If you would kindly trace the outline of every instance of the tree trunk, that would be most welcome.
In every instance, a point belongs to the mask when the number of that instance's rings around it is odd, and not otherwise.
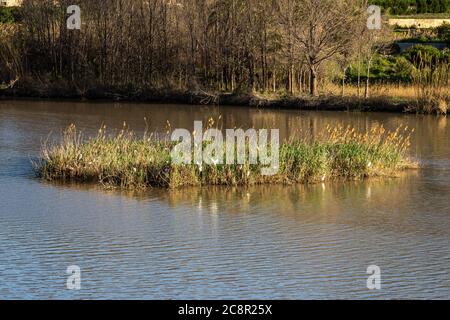
[[[292,94],[292,84],[291,75],[292,77],[291,73],[291,69],[289,66],[288,73],[288,92]]]
[[[314,66],[310,66],[310,93],[312,96],[316,96],[318,95],[317,88],[317,73],[316,66],[312,65]]]
[[[368,61],[367,66],[367,75],[366,79],[365,94],[365,99],[368,99],[369,97],[369,93],[370,79],[371,61],[371,57]]]
[[[302,93],[303,91],[303,72],[304,71],[300,70],[299,75],[299,82],[298,80],[299,88],[299,92]]]
[[[231,92],[235,92],[236,88],[235,74],[235,70],[233,66],[231,73]]]
[[[343,98],[345,94],[345,85],[346,75],[347,67],[345,67],[343,73],[342,81],[342,85],[341,94]]]
[[[276,72],[274,69],[273,74],[273,92],[276,92]]]
[[[295,68],[294,64],[291,64],[291,95],[293,95],[295,94],[296,80],[295,72]]]
[[[361,90],[361,59],[359,54],[358,59],[358,67],[357,84],[357,90],[358,98],[360,98]]]

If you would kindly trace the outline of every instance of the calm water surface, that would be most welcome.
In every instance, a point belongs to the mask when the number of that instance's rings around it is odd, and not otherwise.
[[[0,298],[101,299],[132,298],[157,299],[235,299],[332,299],[427,298],[446,299],[450,297],[449,267],[450,253],[450,120],[446,118],[395,114],[280,111],[225,107],[171,106],[137,104],[0,101]],[[379,123],[391,129],[403,124],[415,128],[410,154],[420,160],[423,168],[395,179],[299,186],[268,186],[245,189],[223,188],[188,189],[175,191],[153,190],[141,194],[104,190],[95,186],[61,185],[42,182],[34,177],[29,160],[38,156],[41,142],[58,136],[62,129],[71,123],[93,134],[102,123],[111,128],[121,128],[124,120],[137,132],[143,132],[145,116],[151,130],[164,131],[168,119],[173,127],[193,127],[193,121],[220,116],[224,128],[242,127],[279,128],[284,138],[300,129],[314,134],[327,125],[350,124],[363,131]],[[66,267],[77,264],[82,270],[82,288],[79,292],[66,290]],[[378,265],[382,271],[382,290],[370,292],[366,287],[366,270],[369,265]]]

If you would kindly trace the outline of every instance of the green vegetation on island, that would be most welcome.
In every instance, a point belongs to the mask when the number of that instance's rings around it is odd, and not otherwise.
[[[176,188],[187,186],[218,185],[243,186],[259,184],[273,184],[314,183],[340,179],[360,179],[379,176],[397,176],[402,169],[415,168],[416,164],[408,159],[407,154],[409,147],[409,129],[399,128],[393,132],[387,132],[383,127],[374,127],[369,133],[361,134],[350,128],[329,128],[315,138],[292,138],[280,146],[279,169],[275,175],[265,176],[261,174],[262,165],[244,164],[224,165],[218,164],[186,165],[174,164],[170,155],[174,143],[157,141],[147,134],[140,138],[125,129],[115,135],[106,134],[104,127],[100,129],[98,135],[87,139],[72,125],[66,130],[60,143],[43,146],[41,159],[35,165],[38,175],[45,179],[55,181],[70,181],[100,183],[108,187],[117,187],[125,189],[143,189],[151,187]]]

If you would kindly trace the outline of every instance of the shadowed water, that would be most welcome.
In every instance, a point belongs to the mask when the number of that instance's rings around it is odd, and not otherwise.
[[[446,118],[396,114],[281,111],[223,107],[98,103],[0,101],[0,298],[111,299],[119,298],[178,299],[275,299],[394,298],[445,299],[450,297],[449,269],[450,253],[450,122]],[[165,132],[167,119],[173,128],[192,128],[194,121],[220,116],[222,128],[279,128],[282,137],[287,137],[300,130],[314,135],[327,125],[350,124],[363,132],[378,123],[392,130],[401,124],[414,128],[411,155],[420,160],[423,169],[406,173],[395,179],[331,183],[306,186],[268,186],[245,188],[200,188],[171,191],[154,189],[141,193],[106,190],[96,186],[65,185],[42,182],[34,177],[29,159],[38,156],[40,145],[53,130],[55,139],[63,128],[72,123],[93,135],[103,122],[110,128],[121,128],[125,120],[136,132],[143,133],[145,116],[150,130]],[[82,288],[79,292],[66,290],[66,268],[77,264],[82,269]],[[382,290],[370,291],[366,286],[368,265],[378,265],[382,272]]]

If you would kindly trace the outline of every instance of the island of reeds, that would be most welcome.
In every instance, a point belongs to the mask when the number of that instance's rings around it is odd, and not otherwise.
[[[43,143],[40,160],[34,162],[35,169],[39,177],[52,181],[98,183],[108,187],[127,189],[144,189],[153,187],[170,188],[170,189],[191,186],[223,185],[228,186],[247,186],[261,184],[276,184],[313,183],[342,179],[351,180],[375,177],[395,177],[403,170],[418,166],[407,157],[411,131],[403,127],[393,131],[388,131],[382,127],[375,127],[367,133],[358,133],[355,129],[348,127],[328,128],[315,137],[293,138],[282,143],[279,150],[280,167],[277,174],[270,176],[262,176],[260,165],[245,164],[241,165],[179,165],[172,162],[171,153],[174,143],[169,141],[162,141],[146,134],[141,137],[126,129],[109,135],[103,126],[95,137],[85,137],[73,124],[64,131],[59,142],[53,144]]]

